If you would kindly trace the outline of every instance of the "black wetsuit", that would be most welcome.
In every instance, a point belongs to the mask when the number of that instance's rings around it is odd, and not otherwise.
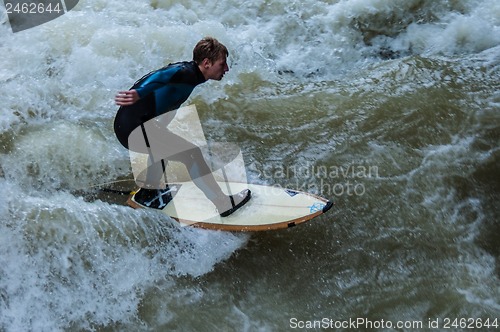
[[[118,111],[114,123],[114,130],[117,137],[121,144],[128,149],[129,147],[129,137],[133,130],[150,120],[165,113],[179,108],[182,103],[186,101],[193,90],[196,86],[206,81],[197,64],[193,61],[189,62],[184,62],[174,63],[146,75],[135,83],[131,88],[136,90],[140,97],[139,101],[129,106],[122,106]]]
[[[177,135],[166,128],[170,118],[167,113],[178,108],[189,96],[196,86],[206,81],[197,64],[193,61],[175,63],[150,73],[136,82],[131,89],[135,89],[141,98],[133,105],[120,107],[115,118],[114,129],[117,137],[121,144],[131,151],[148,154],[149,158],[147,168],[134,173],[136,183],[143,188],[155,189],[164,189],[161,179],[165,172],[166,161],[171,160],[182,162],[186,167],[194,183],[212,200],[225,196],[216,182],[206,162],[199,146]]]

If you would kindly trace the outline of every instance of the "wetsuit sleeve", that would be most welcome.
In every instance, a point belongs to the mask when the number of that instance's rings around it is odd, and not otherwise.
[[[153,74],[140,84],[140,86],[135,88],[141,99],[148,95],[154,91],[163,87],[169,83],[172,77],[179,69],[174,67],[172,68],[167,68],[163,70],[157,72]]]

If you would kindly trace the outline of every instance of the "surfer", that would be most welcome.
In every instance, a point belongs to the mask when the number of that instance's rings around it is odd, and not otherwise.
[[[120,107],[115,118],[114,126],[115,134],[122,145],[131,151],[149,154],[148,167],[143,180],[135,179],[140,188],[134,197],[135,201],[146,206],[161,209],[168,204],[163,199],[169,191],[168,185],[161,187],[160,182],[165,170],[168,160],[178,161],[183,163],[186,167],[190,176],[195,184],[216,207],[220,215],[224,217],[229,215],[245,204],[251,198],[251,192],[247,189],[233,195],[225,195],[217,183],[198,146],[175,134],[166,128],[175,115],[173,111],[179,108],[182,103],[186,101],[195,87],[209,80],[221,80],[229,69],[227,63],[228,49],[213,37],[206,37],[197,43],[193,50],[193,60],[174,63],[150,73],[140,79],[127,91],[119,91],[115,97],[115,103]]]

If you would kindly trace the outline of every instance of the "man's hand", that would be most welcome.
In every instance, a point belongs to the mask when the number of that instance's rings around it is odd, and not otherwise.
[[[123,106],[128,106],[133,104],[139,100],[140,98],[136,90],[130,90],[126,91],[119,91],[115,97],[115,101],[116,105]]]

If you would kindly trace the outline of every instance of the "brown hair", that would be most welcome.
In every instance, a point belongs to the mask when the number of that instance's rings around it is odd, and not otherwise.
[[[224,56],[228,56],[229,54],[227,48],[221,43],[216,39],[212,37],[205,37],[197,43],[193,50],[193,59],[197,64],[201,64],[201,63],[206,57],[212,64]]]

